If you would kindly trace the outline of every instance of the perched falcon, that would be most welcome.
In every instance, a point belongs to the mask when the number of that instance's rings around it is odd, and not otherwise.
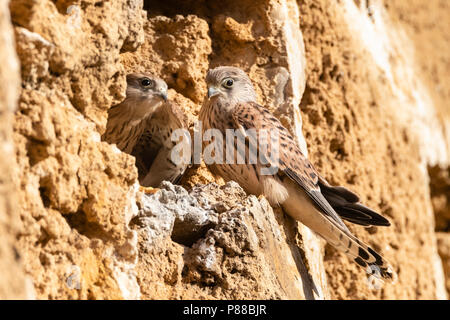
[[[107,129],[102,138],[110,143],[115,143],[119,149],[134,156],[139,175],[139,180],[142,186],[151,187],[156,187],[164,180],[170,181],[174,183],[179,179],[188,165],[183,163],[177,164],[171,160],[171,152],[176,143],[171,140],[172,132],[177,129],[186,127],[184,116],[178,105],[171,101],[167,101],[167,84],[161,79],[150,74],[132,73],[127,75],[127,84],[126,97],[124,101],[110,109],[108,115]]]
[[[342,219],[361,225],[390,226],[389,221],[377,213],[360,203],[357,195],[343,187],[330,186],[302,153],[287,129],[265,108],[256,103],[256,93],[248,76],[240,68],[223,66],[209,71],[206,78],[208,89],[208,95],[203,104],[199,117],[202,122],[203,131],[214,128],[220,130],[224,136],[227,129],[234,129],[242,133],[246,138],[245,150],[240,150],[236,143],[219,143],[216,138],[213,142],[225,156],[230,151],[225,148],[234,148],[234,154],[241,154],[246,160],[244,164],[228,163],[219,164],[214,163],[209,166],[213,173],[221,175],[225,180],[233,180],[239,183],[248,193],[256,195],[262,194],[274,205],[281,205],[285,212],[317,233],[331,245],[344,253],[362,267],[369,268],[372,273],[383,278],[392,279],[394,273],[387,261],[371,248],[356,238],[345,225]],[[259,144],[254,136],[247,133],[252,129],[258,131],[266,130],[272,134],[267,144]],[[255,164],[248,161],[251,150],[259,150],[264,147],[268,150]],[[273,174],[261,173],[270,166],[277,168]],[[278,149],[276,159],[270,155]],[[277,145],[271,139],[277,135]]]

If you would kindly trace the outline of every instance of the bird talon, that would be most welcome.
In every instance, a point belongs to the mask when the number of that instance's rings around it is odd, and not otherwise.
[[[151,187],[140,186],[139,189],[142,192],[146,194],[154,194],[160,190],[159,188],[155,188]]]

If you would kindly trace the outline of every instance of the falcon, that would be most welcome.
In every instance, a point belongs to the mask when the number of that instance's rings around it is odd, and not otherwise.
[[[390,226],[389,221],[371,209],[360,203],[357,195],[341,186],[332,186],[320,175],[308,159],[304,156],[288,130],[265,108],[258,104],[255,91],[251,81],[245,72],[236,67],[222,66],[209,71],[206,78],[208,92],[199,114],[203,132],[210,129],[217,129],[225,136],[227,130],[232,129],[242,133],[245,138],[244,150],[240,150],[236,142],[219,143],[219,138],[212,141],[223,155],[229,153],[231,147],[234,155],[244,154],[246,161],[239,163],[210,163],[209,167],[213,173],[220,175],[227,181],[233,180],[239,183],[249,194],[264,195],[272,205],[280,205],[287,214],[308,227],[327,241],[331,246],[344,253],[352,260],[380,279],[393,279],[394,271],[387,261],[374,250],[354,236],[349,230],[342,219],[364,226]],[[250,133],[252,129],[259,133],[265,130],[271,134],[270,142],[262,144]],[[261,151],[263,147],[267,149],[266,153],[259,152],[259,157],[255,164],[249,161],[251,150]],[[266,168],[270,166],[278,169],[268,174]],[[278,137],[277,142],[273,141],[274,136]]]
[[[105,141],[116,144],[119,149],[135,157],[138,171],[140,184],[145,187],[156,187],[164,180],[176,183],[185,171],[187,164],[172,161],[171,152],[176,143],[171,139],[173,131],[187,127],[184,115],[179,106],[167,98],[167,84],[161,79],[151,74],[139,73],[132,73],[127,75],[126,99],[119,104],[109,109],[107,127],[103,137]]]

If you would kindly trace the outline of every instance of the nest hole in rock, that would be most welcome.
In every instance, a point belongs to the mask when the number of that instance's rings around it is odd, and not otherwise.
[[[172,231],[171,236],[172,241],[185,246],[190,247],[200,239],[205,237],[207,231],[213,227],[213,224],[208,224],[199,228],[192,228],[193,226],[186,225],[186,224],[176,220]]]

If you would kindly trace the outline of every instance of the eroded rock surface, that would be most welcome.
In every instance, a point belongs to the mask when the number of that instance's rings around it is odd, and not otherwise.
[[[143,39],[142,27],[144,16],[141,1],[119,1],[96,3],[88,1],[76,4],[66,1],[10,1],[12,20],[15,26],[16,50],[21,62],[21,91],[14,122],[15,160],[17,164],[12,173],[17,184],[22,225],[18,239],[26,272],[32,276],[37,298],[139,298],[139,290],[130,271],[136,256],[122,255],[122,248],[134,245],[135,238],[128,228],[128,222],[135,213],[136,171],[133,158],[99,139],[106,123],[107,108],[123,99],[125,86],[124,70],[119,61],[119,53],[138,47]]]
[[[27,283],[23,265],[22,256],[16,238],[20,230],[20,222],[17,215],[18,201],[16,186],[11,170],[15,166],[14,157],[13,130],[12,126],[13,114],[16,108],[19,94],[19,84],[20,80],[18,59],[14,47],[13,31],[8,10],[7,1],[0,3],[0,58],[3,63],[0,66],[0,162],[0,268],[2,272],[0,279],[0,299],[19,299],[32,298],[34,294],[31,283]]]
[[[303,283],[302,278],[309,279],[299,251],[292,243],[292,222],[279,211],[275,213],[264,198],[259,199],[254,196],[247,196],[240,186],[233,181],[221,186],[214,183],[195,187],[189,193],[181,187],[164,182],[161,186],[161,190],[150,196],[141,194],[139,214],[133,220],[133,229],[137,231],[139,236],[139,261],[137,267],[143,298],[186,299],[212,298],[217,299],[302,299],[313,296],[313,287],[311,282]]]
[[[0,4],[1,41],[0,92],[0,183],[0,235],[1,297],[35,297],[40,299],[235,298],[435,299],[445,297],[444,282],[448,281],[448,196],[439,187],[449,183],[437,178],[448,168],[450,137],[448,110],[449,83],[445,71],[450,63],[446,3],[411,1],[406,8],[402,1],[303,0],[161,1],[121,0],[115,1],[13,0]],[[397,283],[372,291],[362,270],[344,256],[327,246],[306,228],[284,216],[278,208],[272,209],[265,199],[246,195],[238,185],[216,178],[202,165],[192,167],[182,182],[183,187],[166,184],[153,197],[139,193],[134,158],[101,140],[109,108],[123,100],[125,93],[125,73],[135,71],[152,72],[166,80],[170,87],[169,96],[183,107],[192,129],[206,90],[205,76],[208,69],[222,64],[242,67],[251,76],[260,102],[286,125],[319,171],[333,184],[343,185],[357,192],[364,202],[390,219],[391,228],[349,228],[391,261],[399,276]],[[436,225],[440,233],[436,235],[433,208],[438,219]],[[429,11],[441,18],[431,21]],[[430,169],[440,165],[437,175]]]

